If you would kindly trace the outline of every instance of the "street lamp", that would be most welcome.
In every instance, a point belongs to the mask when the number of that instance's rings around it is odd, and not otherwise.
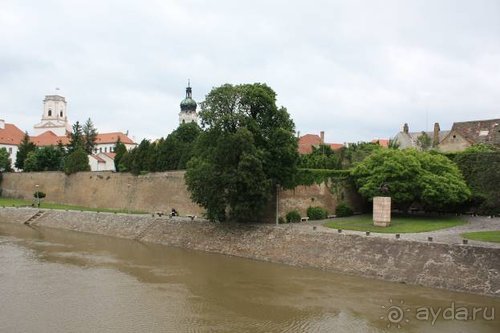
[[[276,225],[280,224],[279,223],[279,184],[276,184]]]
[[[128,214],[130,214],[131,197],[132,195],[130,191],[131,185],[130,183],[127,184],[128,192],[127,190],[128,194],[127,211]]]
[[[39,190],[39,186],[37,183],[35,186],[35,195],[37,203],[37,206],[39,209],[40,205],[40,201]]]

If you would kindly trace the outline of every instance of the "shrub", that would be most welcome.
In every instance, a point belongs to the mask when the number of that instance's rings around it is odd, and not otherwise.
[[[300,213],[296,210],[295,210],[288,212],[286,215],[286,222],[289,223],[296,223],[301,221],[301,217]]]
[[[348,205],[344,203],[341,203],[337,205],[335,213],[336,213],[336,217],[346,217],[351,216],[353,215],[353,211]]]
[[[280,224],[284,224],[288,222],[283,218],[283,217],[279,217],[278,222]]]
[[[40,191],[35,191],[37,192],[34,192],[33,196],[35,197],[33,198],[37,198],[41,199],[46,197],[46,194],[45,193]]]
[[[328,214],[327,210],[321,207],[309,207],[307,210],[307,216],[308,216],[310,220],[317,220],[326,219],[328,215]]]

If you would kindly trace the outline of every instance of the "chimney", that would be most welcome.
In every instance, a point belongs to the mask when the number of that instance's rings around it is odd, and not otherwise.
[[[439,141],[439,136],[440,128],[439,123],[436,122],[434,125],[433,138],[433,142],[432,146],[435,147],[437,147],[438,146],[440,142]]]
[[[403,132],[407,134],[409,133],[409,127],[407,123],[406,122],[403,126]]]
[[[0,129],[5,129],[5,123],[4,119],[0,119]]]
[[[297,131],[297,138],[300,138],[300,131]]]
[[[320,134],[320,144],[324,144],[325,140],[324,142],[324,131],[321,131]]]

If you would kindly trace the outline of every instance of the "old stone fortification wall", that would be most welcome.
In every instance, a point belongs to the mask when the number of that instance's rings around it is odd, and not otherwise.
[[[319,227],[315,230],[300,224],[274,226],[268,225],[224,225],[211,223],[204,221],[178,218],[154,217],[150,215],[135,215],[48,210],[42,216],[32,222],[32,226],[52,227],[139,240],[167,245],[299,266],[316,268],[397,282],[496,296],[500,296],[500,249],[432,243],[425,243],[373,237],[368,238],[357,236],[332,233]],[[15,223],[22,224],[39,210],[30,208],[0,208],[0,223]]]
[[[34,173],[6,173],[1,184],[2,190],[2,196],[17,198],[32,199],[35,191],[35,185],[39,185],[39,190],[47,194],[46,201],[96,208],[128,209],[147,212],[156,211],[170,211],[173,207],[182,214],[202,215],[203,209],[191,201],[190,197],[184,182],[184,172],[173,172],[153,173],[142,176],[136,176],[126,173],[100,172],[81,172],[67,176],[61,172],[36,172]]]
[[[173,207],[182,215],[194,215],[201,216],[204,210],[196,204],[192,202],[184,180],[185,171],[173,171],[136,176],[126,173],[102,172],[82,172],[70,175],[59,172],[5,173],[1,184],[3,197],[32,199],[35,191],[35,186],[39,184],[39,190],[47,194],[46,201],[96,208],[126,209],[149,212],[156,211],[170,211]],[[293,190],[281,191],[279,195],[279,214],[283,217],[292,210],[297,208],[304,217],[309,206],[321,206],[333,214],[339,198],[337,194],[324,184],[308,186],[299,186]],[[347,187],[341,192],[346,194],[344,200],[354,208],[359,207],[359,198],[353,190]],[[275,218],[275,199],[273,199],[265,213],[265,217],[262,221],[272,222]]]

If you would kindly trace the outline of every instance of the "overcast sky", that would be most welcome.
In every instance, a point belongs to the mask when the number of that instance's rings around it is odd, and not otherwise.
[[[91,118],[100,132],[128,130],[136,140],[165,136],[178,126],[179,102],[184,98],[187,79],[191,79],[194,99],[200,103],[211,88],[226,83],[266,83],[278,93],[278,104],[287,108],[301,134],[325,131],[327,142],[353,142],[393,136],[406,121],[414,132],[432,128],[434,122],[439,122],[442,129],[448,129],[454,121],[500,118],[500,1],[462,0],[307,1],[151,0],[136,1],[116,0],[0,0],[0,117],[28,132],[41,119],[43,95],[54,94],[57,86],[68,101],[68,114],[71,122]]]

